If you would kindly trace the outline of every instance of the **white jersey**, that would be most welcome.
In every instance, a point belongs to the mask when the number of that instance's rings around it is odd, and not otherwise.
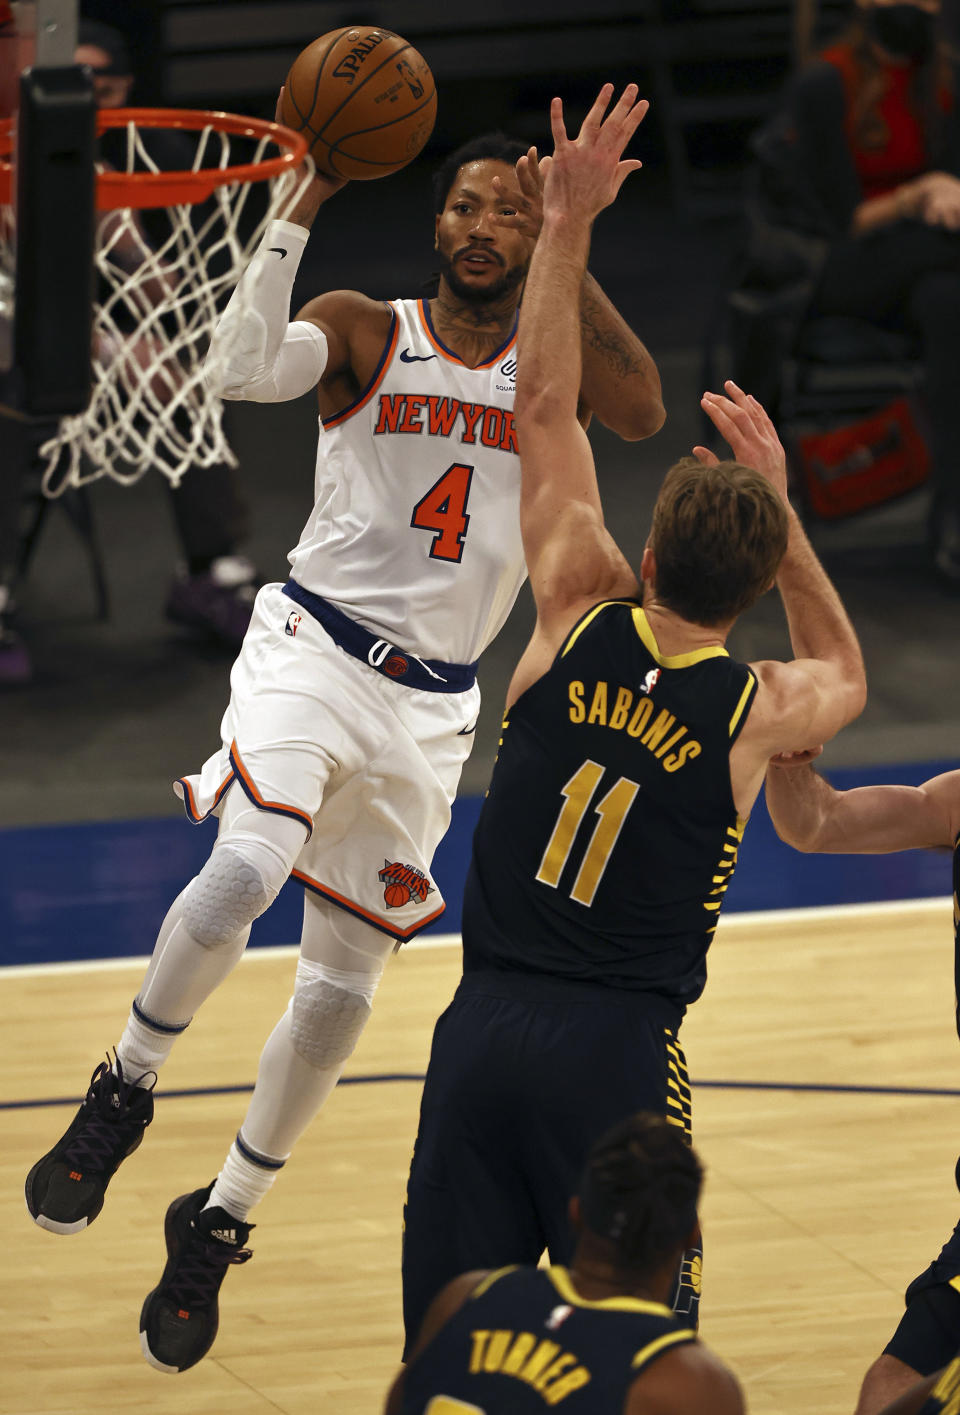
[[[473,370],[443,344],[433,329],[427,301],[389,301],[394,316],[383,355],[370,383],[352,404],[321,422],[316,471],[314,509],[290,558],[293,578],[306,589],[324,597],[379,636],[421,657],[465,664],[473,663],[504,624],[526,575],[519,524],[520,467],[513,420],[516,333],[483,365]]]

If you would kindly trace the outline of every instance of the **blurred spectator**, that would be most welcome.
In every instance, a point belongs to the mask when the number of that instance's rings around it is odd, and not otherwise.
[[[779,115],[757,136],[758,179],[749,211],[751,239],[743,285],[757,298],[734,340],[737,375],[759,397],[773,402],[770,384],[802,321],[811,316],[851,317],[916,337],[925,367],[924,400],[935,484],[930,523],[934,563],[941,581],[960,591],[960,472],[953,443],[954,410],[960,374],[960,140],[955,92],[955,53],[938,34],[940,0],[858,0],[850,27],[798,76]]]
[[[249,520],[234,469],[225,464],[191,469],[177,488],[170,487],[170,501],[183,561],[171,583],[164,613],[174,622],[211,635],[233,648],[239,647],[247,627],[258,582],[253,564],[237,550]],[[50,425],[8,427],[0,518],[0,685],[30,681],[31,665],[27,647],[10,626],[19,539],[19,509],[39,444],[52,434]],[[133,66],[123,34],[97,21],[80,20],[76,61],[92,69],[98,107],[125,107],[133,84]],[[147,135],[151,155],[162,169],[190,167],[192,150],[177,147],[179,134],[160,130]],[[102,153],[109,164],[112,138],[123,142],[121,133],[110,133],[101,142]],[[150,236],[150,213],[143,213],[146,238]]]

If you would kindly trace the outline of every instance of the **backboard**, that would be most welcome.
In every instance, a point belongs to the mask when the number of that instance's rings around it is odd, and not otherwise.
[[[89,72],[74,63],[78,26],[77,0],[0,0],[0,117],[12,123],[12,180],[0,210],[0,413],[44,420],[81,411],[89,398],[93,281],[95,101]]]

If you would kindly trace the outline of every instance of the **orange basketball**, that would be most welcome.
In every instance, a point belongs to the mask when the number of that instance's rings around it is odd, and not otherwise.
[[[388,907],[400,907],[408,902],[410,898],[410,892],[406,885],[398,883],[394,883],[386,886],[384,893],[384,898]]]
[[[431,70],[422,56],[404,38],[381,27],[357,25],[332,31],[313,42],[298,55],[286,78],[282,106],[283,124],[306,135],[316,166],[326,174],[356,180],[379,178],[398,170],[417,157],[433,131],[438,100]]]

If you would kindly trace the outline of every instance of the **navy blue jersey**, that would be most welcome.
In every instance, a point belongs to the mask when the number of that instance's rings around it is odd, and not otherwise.
[[[943,1372],[927,1399],[920,1408],[917,1415],[960,1415],[960,1357],[956,1357]]]
[[[567,1415],[621,1415],[629,1386],[653,1360],[676,1345],[697,1340],[694,1332],[659,1303],[622,1296],[593,1302],[579,1297],[565,1268],[505,1268],[489,1275],[408,1367],[404,1379],[403,1415],[434,1415],[468,1409],[484,1415],[543,1415],[546,1408],[559,1408]]]
[[[745,826],[734,805],[728,758],[752,704],[757,682],[752,672],[717,646],[673,656],[662,655],[642,608],[633,601],[607,601],[591,609],[574,628],[548,672],[522,694],[509,711],[490,787],[477,827],[463,910],[464,969],[514,969],[660,994],[683,1008],[701,995],[706,979],[705,959]]]

